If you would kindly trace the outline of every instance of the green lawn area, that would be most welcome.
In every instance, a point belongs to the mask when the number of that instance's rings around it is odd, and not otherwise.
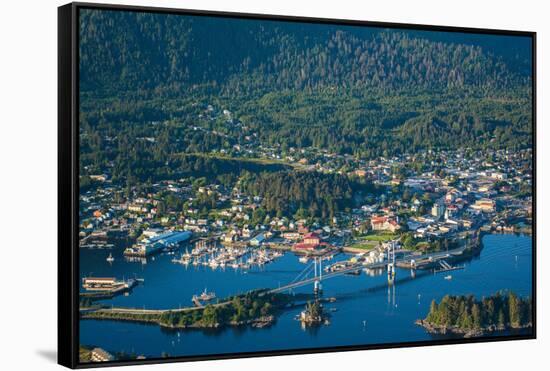
[[[363,241],[359,241],[348,246],[345,247],[356,249],[371,250],[378,246],[378,241],[370,241],[367,240]]]
[[[393,233],[383,232],[378,232],[380,233],[375,233],[369,234],[365,236],[362,236],[361,239],[369,241],[386,242],[391,240],[397,238],[398,235]]]
[[[174,155],[175,156],[194,156],[207,158],[211,158],[223,160],[254,163],[262,165],[282,165],[291,167],[295,168],[301,165],[294,163],[290,163],[282,159],[259,158],[241,157],[233,157],[233,156],[216,153],[202,152],[181,152]]]

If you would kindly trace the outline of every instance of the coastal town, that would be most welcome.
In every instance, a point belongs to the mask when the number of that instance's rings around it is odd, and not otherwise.
[[[430,151],[373,161],[363,161],[311,149],[301,158],[288,156],[285,160],[291,165],[300,164],[305,172],[337,173],[372,184],[373,193],[365,194],[361,206],[337,212],[330,220],[293,216],[270,216],[263,208],[261,196],[243,195],[238,186],[230,187],[208,182],[203,178],[160,181],[152,184],[146,192],[135,188],[129,190],[110,181],[108,172],[90,177],[101,185],[80,195],[80,239],[82,248],[112,248],[112,239],[128,238],[134,241],[125,252],[126,256],[144,258],[159,249],[169,248],[189,239],[210,241],[210,247],[204,245],[194,249],[193,256],[214,249],[221,260],[210,264],[215,267],[234,263],[234,259],[226,260],[222,258],[221,246],[237,259],[253,250],[262,251],[269,249],[289,250],[305,254],[325,253],[330,251],[367,252],[390,240],[399,240],[401,246],[410,250],[431,251],[447,248],[460,233],[480,229],[501,232],[530,232],[531,209],[531,150],[509,151]],[[262,155],[276,158],[282,156],[271,150]],[[190,251],[182,258],[193,264]]]
[[[186,178],[153,182],[145,191],[136,187],[130,189],[111,181],[108,172],[90,176],[97,186],[80,195],[80,248],[92,250],[112,250],[115,245],[123,246],[123,256],[126,261],[146,263],[158,253],[170,253],[172,263],[188,267],[244,271],[271,263],[287,253],[295,254],[303,264],[315,262],[315,275],[322,275],[321,266],[324,260],[324,274],[357,274],[363,269],[369,274],[379,274],[386,269],[389,283],[393,282],[396,267],[426,269],[448,273],[463,266],[453,264],[462,260],[466,247],[480,248],[476,238],[479,232],[531,234],[532,203],[531,184],[531,151],[426,151],[411,155],[367,161],[311,149],[286,157],[272,149],[258,154],[263,161],[275,159],[302,172],[336,173],[369,185],[370,193],[361,195],[362,204],[339,212],[325,220],[302,215],[288,216],[269,215],[263,208],[263,199],[257,195],[247,195],[240,190],[238,182],[231,188],[204,178]],[[83,277],[80,306],[88,307],[95,301],[123,293],[127,295],[144,280],[137,278],[126,280],[114,277]],[[330,323],[322,312],[320,279],[313,282],[315,298],[298,317],[304,327]],[[198,291],[190,300],[197,310],[220,301],[214,292]],[[84,314],[85,318],[117,318],[120,313],[101,310]],[[86,353],[91,360],[113,359],[104,349],[94,349]],[[276,320],[274,315],[248,320],[257,327],[269,326]],[[112,264],[114,257],[110,253],[105,264]]]
[[[132,16],[122,12],[118,20],[98,15],[84,17],[80,90],[79,139],[78,263],[80,362],[102,362],[354,346],[364,346],[473,337],[530,334],[533,323],[532,296],[534,197],[532,94],[527,51],[513,58],[509,50],[491,51],[500,42],[473,42],[470,35],[437,33],[438,40],[409,30],[361,29],[335,24],[325,31],[307,26],[251,20],[220,29],[200,18],[192,22]],[[131,30],[112,33],[120,25],[133,25]],[[89,43],[100,35],[112,35],[100,43]]]

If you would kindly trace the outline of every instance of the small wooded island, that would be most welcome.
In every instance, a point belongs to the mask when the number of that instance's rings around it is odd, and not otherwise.
[[[324,310],[323,306],[319,300],[316,300],[312,302],[308,301],[306,305],[305,310],[301,312],[298,318],[304,326],[316,326],[322,324],[329,324],[329,316]]]
[[[428,332],[438,334],[455,334],[467,337],[473,337],[480,336],[497,331],[502,331],[512,329],[522,329],[532,327],[532,298],[521,298],[512,292],[506,293],[499,292],[489,297],[485,297],[480,300],[475,299],[472,295],[468,296],[445,296],[439,304],[433,299],[430,310],[426,318],[417,320],[416,324],[424,327]]]

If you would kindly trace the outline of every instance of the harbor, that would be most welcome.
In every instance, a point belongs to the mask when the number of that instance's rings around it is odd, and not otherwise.
[[[262,266],[270,263],[284,255],[281,251],[264,248],[254,248],[246,246],[236,246],[232,245],[228,246],[219,243],[215,240],[201,239],[195,243],[194,247],[190,252],[188,248],[179,257],[175,257],[171,262],[186,265],[209,267],[211,269],[223,269],[227,268],[240,269],[249,269],[253,266]]]
[[[249,349],[260,349],[259,345],[270,340],[276,349],[284,349],[290,337],[295,347],[306,341],[311,346],[323,346],[345,341],[354,344],[374,343],[397,339],[403,341],[430,340],[432,336],[413,323],[427,312],[432,298],[441,299],[442,293],[459,294],[473,294],[479,297],[493,293],[504,284],[519,295],[528,295],[531,270],[530,257],[530,236],[500,235],[489,234],[482,237],[483,248],[477,258],[464,261],[465,268],[451,272],[452,279],[445,278],[449,273],[435,274],[429,269],[417,271],[414,278],[410,269],[397,266],[393,284],[389,285],[386,269],[370,276],[364,269],[357,275],[342,274],[323,281],[323,298],[335,297],[335,302],[325,301],[323,305],[331,317],[329,325],[303,327],[295,318],[304,310],[305,302],[280,314],[271,326],[249,330],[246,337],[238,336],[244,330],[236,328],[217,330],[217,338],[197,330],[185,332],[185,342],[173,332],[137,323],[99,320],[85,320],[81,322],[81,338],[90,344],[100,344],[107,349],[114,349],[120,342],[115,334],[122,330],[131,334],[133,339],[122,347],[129,352],[132,348],[146,355],[172,351],[190,354],[198,349],[221,353],[230,352],[245,346]],[[157,255],[155,261],[147,265],[126,261],[122,256],[123,246],[113,249],[114,265],[106,263],[107,251],[101,256],[92,255],[96,251],[82,252],[96,258],[95,276],[114,277],[131,277],[135,274],[145,279],[146,284],[136,287],[129,296],[119,295],[101,302],[109,307],[120,308],[133,308],[140,311],[172,310],[195,307],[192,301],[194,295],[200,296],[205,288],[207,293],[215,293],[216,298],[210,302],[215,304],[217,298],[224,298],[237,293],[262,287],[276,288],[293,280],[306,266],[295,254],[288,252],[268,265],[252,267],[248,270],[214,269],[207,266],[185,266],[171,262],[174,256],[164,253]],[[354,255],[341,254],[323,262],[323,275],[328,274],[324,266],[350,260]],[[313,292],[313,282],[286,292],[297,294]],[[199,287],[187,285],[190,280],[201,283]],[[152,339],[154,346],[140,339]],[[171,277],[171,284],[166,284],[167,277]],[[179,254],[186,253],[184,245]]]
[[[346,254],[341,254],[326,243],[320,243],[320,238],[314,233],[307,234],[303,242],[295,245],[296,250],[316,251],[316,254],[301,254],[293,253],[306,267],[289,282],[285,284],[278,283],[278,287],[269,289],[269,293],[282,293],[313,284],[313,293],[317,295],[322,293],[322,281],[343,275],[360,275],[363,270],[371,276],[387,272],[388,283],[393,285],[397,268],[408,268],[415,277],[416,271],[430,269],[434,274],[464,269],[465,265],[452,265],[448,262],[460,261],[479,253],[481,247],[479,231],[464,236],[461,242],[455,249],[421,254],[403,249],[399,240],[391,240],[385,243],[380,243],[378,247],[368,252],[354,254],[350,257]],[[144,251],[151,245],[169,255],[174,256],[171,260],[172,263],[195,267],[202,266],[212,270],[230,268],[246,272],[255,267],[260,268],[284,256],[285,252],[264,247],[228,244],[224,244],[213,238],[199,238],[187,246],[178,258],[176,252],[183,242],[188,241],[191,236],[190,232],[157,231],[147,232],[147,237],[142,242],[124,250],[123,254],[128,262],[136,261],[134,255],[127,252],[137,245]],[[104,295],[115,295],[121,292],[129,292],[140,279],[118,281],[110,277],[84,277],[82,286],[85,290],[100,292]],[[193,295],[191,300],[196,307],[203,307],[217,297],[214,292],[207,292],[206,288],[202,293]],[[110,252],[106,260],[110,265],[116,260]],[[449,274],[445,279],[451,279]],[[341,255],[338,259],[334,258]]]

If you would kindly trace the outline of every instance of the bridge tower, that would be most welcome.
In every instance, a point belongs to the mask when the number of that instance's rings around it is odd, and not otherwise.
[[[322,292],[322,283],[321,285],[322,277],[322,258],[315,257],[314,260],[314,270],[315,274],[314,287],[314,294],[319,296]],[[319,270],[319,273],[316,271]]]
[[[416,261],[413,259],[410,260],[411,273],[411,277],[414,278],[416,277]]]
[[[388,262],[387,266],[388,278],[388,282],[391,284],[395,283],[394,282],[395,277],[396,273],[395,266],[395,241],[390,241],[388,248]]]

